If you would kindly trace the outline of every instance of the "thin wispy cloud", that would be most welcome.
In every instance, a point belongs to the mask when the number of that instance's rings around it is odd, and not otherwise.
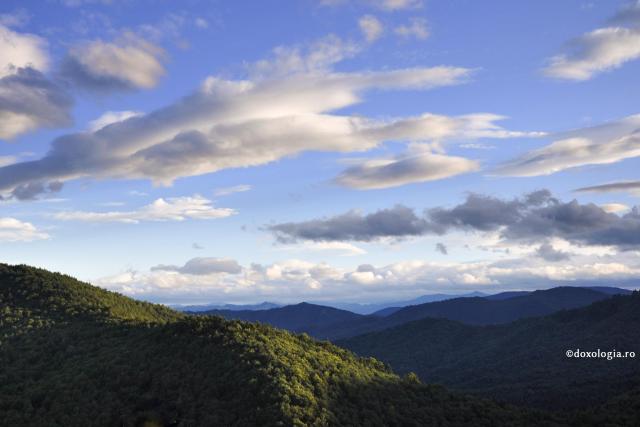
[[[394,31],[397,35],[407,39],[414,38],[420,40],[424,40],[428,38],[430,34],[428,28],[426,19],[422,18],[411,18],[409,22],[406,24],[401,25],[395,28]]]
[[[230,195],[235,193],[246,192],[251,190],[252,189],[252,185],[242,184],[238,185],[229,187],[218,188],[214,191],[214,195],[218,197]]]
[[[135,224],[144,221],[182,221],[188,219],[210,220],[228,217],[237,214],[235,210],[227,208],[215,208],[210,200],[197,195],[194,196],[164,199],[158,199],[150,204],[133,211],[114,211],[100,212],[78,211],[63,211],[54,215],[55,219],[66,221],[75,221],[101,223],[106,222],[118,222]]]
[[[368,42],[372,42],[380,38],[384,31],[384,27],[381,21],[372,15],[365,15],[359,19],[358,23],[359,27],[365,38]]]

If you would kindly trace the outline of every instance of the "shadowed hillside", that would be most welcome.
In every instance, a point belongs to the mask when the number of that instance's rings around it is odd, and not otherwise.
[[[518,404],[558,409],[584,408],[602,403],[615,396],[640,386],[640,293],[636,292],[630,296],[616,296],[583,308],[561,312],[545,317],[520,320],[509,324],[493,326],[473,326],[443,319],[423,319],[382,331],[371,333],[337,342],[363,356],[373,356],[388,363],[399,372],[415,371],[424,381],[441,383],[459,390],[481,394]],[[566,357],[565,351],[578,349],[588,351],[603,350],[634,351],[637,358],[622,358],[610,360],[589,358],[577,359]]]
[[[522,318],[544,316],[561,310],[582,307],[611,297],[611,291],[607,293],[590,289],[575,287],[558,287],[552,289],[536,291],[513,297],[508,295],[494,299],[475,297],[466,297],[397,308],[374,315],[365,316],[329,307],[305,303],[266,310],[253,311],[214,310],[192,314],[210,314],[219,315],[225,318],[264,323],[294,332],[305,332],[317,338],[335,340],[391,328],[408,322],[425,318],[442,318],[459,321],[468,324],[485,325],[506,323]]]

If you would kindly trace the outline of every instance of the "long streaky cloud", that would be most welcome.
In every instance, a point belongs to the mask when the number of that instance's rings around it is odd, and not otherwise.
[[[592,192],[596,193],[617,192],[627,192],[636,193],[640,192],[640,181],[621,181],[623,182],[618,182],[603,184],[592,186],[584,187],[573,190],[576,192]]]
[[[616,163],[623,160],[640,156],[640,113],[598,126],[552,135],[554,141],[550,144],[527,153],[498,167],[494,172],[498,175],[515,176],[534,176],[551,174],[568,169],[588,165],[599,165]]]
[[[76,221],[100,223],[107,222],[115,222],[135,224],[144,221],[181,221],[187,219],[213,219],[224,218],[236,214],[235,210],[227,208],[215,208],[210,200],[197,195],[189,197],[182,197],[156,200],[150,204],[133,211],[117,211],[99,212],[77,211],[65,211],[54,214],[55,219],[67,221]]]

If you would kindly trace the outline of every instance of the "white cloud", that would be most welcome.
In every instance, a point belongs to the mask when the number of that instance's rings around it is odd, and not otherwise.
[[[380,189],[394,187],[409,184],[437,180],[478,170],[479,162],[460,157],[428,153],[423,153],[411,157],[369,160],[345,170],[335,181],[340,184],[352,188],[363,190]]]
[[[365,15],[358,20],[359,27],[365,38],[368,42],[372,42],[380,38],[384,30],[382,23],[376,17],[372,15]]]
[[[409,24],[401,25],[395,28],[395,33],[400,36],[406,38],[415,38],[420,40],[424,40],[429,37],[429,32],[426,20],[422,18],[411,18]]]
[[[552,57],[544,71],[546,75],[556,78],[580,81],[588,80],[600,73],[618,68],[627,62],[640,58],[640,30],[615,27],[613,28],[604,28],[596,30],[583,36],[574,42],[577,51],[573,54],[564,54]]]
[[[506,258],[495,261],[480,261],[468,263],[432,262],[421,260],[408,260],[381,266],[363,265],[353,268],[341,268],[325,264],[292,259],[266,265],[252,264],[236,273],[222,274],[216,270],[201,275],[155,269],[148,272],[131,271],[96,280],[95,284],[133,296],[166,303],[255,302],[264,300],[295,303],[306,300],[347,300],[364,302],[378,300],[390,300],[440,292],[467,292],[471,290],[500,291],[507,289],[535,289],[586,281],[611,285],[611,281],[635,279],[640,275],[640,265],[636,255],[627,254],[610,257],[574,255],[560,263],[539,257]]]
[[[0,156],[0,167],[12,164],[17,162],[18,160],[18,158],[14,156]]]
[[[205,29],[209,27],[209,25],[208,21],[203,18],[199,17],[194,20],[196,27],[197,27],[201,29]]]
[[[454,117],[426,114],[422,116],[393,121],[390,125],[369,131],[380,139],[387,140],[432,141],[428,143],[412,143],[407,152],[392,158],[383,158],[356,162],[336,178],[336,182],[345,186],[362,190],[388,188],[413,183],[432,181],[478,170],[481,165],[476,161],[457,156],[445,155],[441,144],[450,141],[465,141],[483,138],[501,138],[531,136],[537,136],[538,133],[513,132],[504,129],[494,123],[504,117],[488,114],[476,114]]]
[[[609,204],[604,204],[599,206],[606,212],[609,213],[613,213],[624,212],[630,210],[630,207],[624,204],[618,203],[607,203]]]
[[[243,270],[235,260],[227,258],[199,257],[188,260],[183,266],[167,265],[158,265],[151,268],[151,271],[172,271],[192,275],[205,275],[226,273],[229,274],[238,274]]]
[[[23,222],[14,218],[6,217],[0,219],[0,241],[9,242],[16,242],[20,241],[25,242],[37,240],[48,239],[49,235],[46,233],[39,230],[33,225],[27,222]]]
[[[423,0],[361,0],[362,3],[367,4],[378,9],[388,12],[392,12],[400,10],[413,9],[421,8],[423,4]],[[320,0],[319,3],[323,6],[338,6],[349,3],[351,0]]]
[[[331,70],[331,63],[345,58],[344,48],[324,40],[313,45],[315,49],[303,54],[298,50],[277,53],[273,63],[257,63],[256,68],[260,70],[252,80],[227,80],[210,76],[196,92],[169,106],[95,131],[64,135],[54,140],[50,151],[42,159],[0,167],[0,192],[10,192],[17,187],[31,183],[64,182],[82,177],[128,179],[147,178],[160,185],[169,185],[175,178],[205,174],[225,169],[261,165],[306,151],[350,152],[368,150],[384,142],[387,135],[397,139],[420,139],[419,128],[407,126],[402,120],[388,121],[342,115],[330,112],[361,102],[361,95],[369,90],[413,89],[421,90],[464,83],[472,73],[470,69],[451,67],[413,68],[387,71],[337,72]],[[411,135],[401,135],[400,123]],[[430,137],[433,132],[423,129]]]
[[[373,5],[381,9],[388,11],[393,11],[407,9],[414,9],[422,7],[422,0],[369,0]]]
[[[640,58],[640,3],[637,2],[629,7],[623,9],[609,21],[616,26],[600,28],[585,34],[569,43],[570,52],[557,55],[549,59],[548,64],[542,71],[549,77],[579,81],[588,80],[601,73],[613,70],[620,67],[626,63]]]
[[[148,89],[156,86],[159,80],[165,73],[161,60],[165,54],[161,48],[130,33],[126,33],[120,39],[113,42],[106,42],[99,40],[89,42],[73,47],[70,51],[63,65],[63,75],[79,86],[94,90],[135,89]]]
[[[623,181],[619,182],[614,182],[586,187],[576,189],[573,191],[580,192],[593,192],[597,193],[618,192],[627,192],[631,194],[636,196],[640,195],[640,181]]]
[[[88,130],[94,132],[106,126],[116,123],[121,122],[130,118],[140,116],[144,114],[142,112],[125,110],[126,111],[108,111],[103,114],[98,118],[89,122]]]
[[[337,63],[354,56],[362,50],[362,46],[352,41],[344,40],[332,34],[315,41],[307,46],[280,46],[275,48],[273,52],[273,58],[261,60],[247,66],[254,79],[281,77],[297,74],[308,73],[318,73],[322,71],[329,73],[332,66]]]
[[[0,139],[9,139],[40,127],[55,127],[70,124],[71,120],[69,113],[72,101],[66,93],[42,74],[48,68],[49,58],[46,50],[47,44],[45,40],[33,34],[19,33],[0,25],[0,88]]]
[[[219,197],[228,195],[240,192],[244,192],[249,191],[252,189],[252,185],[240,184],[242,185],[238,185],[230,187],[219,188],[214,191],[214,195]]]
[[[35,35],[31,34],[18,33],[11,30],[4,26],[0,25],[0,51],[2,54],[0,57],[0,78],[15,74],[17,68],[32,68],[39,71],[44,71],[48,68],[49,60],[48,55],[46,50],[47,44],[45,40]]]
[[[61,220],[72,221],[138,223],[142,221],[182,221],[188,219],[215,219],[227,217],[236,214],[235,210],[227,208],[214,208],[211,201],[198,195],[190,197],[184,197],[163,199],[161,198],[156,200],[150,204],[133,211],[88,212],[84,211],[66,211],[55,214],[54,218]]]
[[[342,256],[350,256],[363,255],[367,253],[364,249],[348,242],[328,241],[322,241],[318,242],[312,241],[306,241],[301,243],[278,247],[280,249],[295,252],[306,251],[319,252],[317,251],[328,252],[332,252]]]
[[[611,164],[626,159],[640,156],[640,113],[596,127],[581,129],[557,135],[555,141],[549,145],[532,151],[498,168],[497,173],[502,175],[519,176],[532,176],[552,174],[570,168],[595,164]]]

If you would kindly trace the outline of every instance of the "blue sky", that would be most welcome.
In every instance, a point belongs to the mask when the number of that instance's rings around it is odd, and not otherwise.
[[[563,282],[633,285],[640,275],[640,215],[634,208],[640,188],[636,171],[640,154],[638,98],[640,94],[640,3],[621,1],[537,1],[301,0],[264,2],[113,0],[2,1],[0,24],[0,259],[9,263],[26,263],[60,271],[139,298],[168,303],[352,300],[364,302],[406,298],[427,293],[542,288]]]

